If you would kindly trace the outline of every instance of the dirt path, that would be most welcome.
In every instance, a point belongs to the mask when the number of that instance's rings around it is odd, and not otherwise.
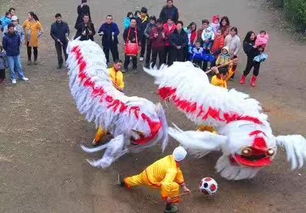
[[[20,82],[15,87],[8,83],[0,86],[0,208],[0,212],[85,212],[122,212],[126,213],[143,212],[155,213],[163,210],[158,193],[145,189],[126,191],[114,186],[118,172],[127,175],[139,172],[147,165],[162,156],[160,148],[156,147],[143,153],[124,156],[107,171],[91,168],[85,160],[88,156],[81,151],[79,146],[80,142],[89,142],[94,134],[94,126],[86,122],[76,109],[69,92],[66,73],[56,71],[56,60],[53,44],[48,34],[55,12],[61,12],[72,27],[76,18],[75,9],[77,0],[34,0],[30,1],[12,0],[12,6],[16,7],[20,19],[25,19],[27,10],[37,11],[45,28],[45,34],[40,51],[40,66],[25,66],[30,83]],[[291,40],[289,35],[279,30],[277,19],[259,6],[264,0],[204,0],[182,1],[178,0],[176,4],[180,9],[182,19],[185,23],[210,17],[215,14],[227,14],[233,23],[239,27],[240,35],[244,35],[250,29],[258,31],[265,28],[272,37],[269,49],[270,59],[262,68],[258,86],[255,90],[247,86],[242,87],[236,82],[231,82],[230,86],[249,93],[263,103],[264,107],[270,110],[269,116],[276,134],[306,133],[305,86],[306,74],[305,70],[306,62],[305,58],[306,46]],[[180,212],[306,212],[306,170],[291,172],[282,151],[277,157],[272,167],[264,170],[253,180],[236,182],[226,181],[214,172],[214,166],[219,154],[212,154],[203,159],[189,159],[183,167],[187,181],[193,189],[197,187],[200,178],[204,176],[214,176],[219,183],[220,190],[216,197],[206,199],[196,191],[180,205]],[[107,14],[112,13],[119,24],[128,11],[144,5],[148,6],[151,14],[158,14],[165,0],[124,0],[112,1],[90,1],[94,22],[97,27]],[[155,88],[151,78],[143,73],[127,74],[127,94],[141,95],[157,103],[158,99],[154,94]],[[187,129],[195,127],[183,115],[170,107],[168,111],[168,119]],[[241,71],[246,59],[242,54]],[[175,143],[172,142],[166,153],[170,152]]]

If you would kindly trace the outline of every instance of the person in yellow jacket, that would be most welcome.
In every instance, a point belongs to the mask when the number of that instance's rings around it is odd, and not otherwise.
[[[155,162],[146,168],[144,171],[137,175],[126,177],[120,184],[130,189],[137,186],[147,186],[152,188],[159,189],[161,194],[162,199],[166,201],[166,206],[165,213],[177,212],[178,210],[177,206],[174,204],[180,202],[180,186],[182,187],[184,192],[190,193],[191,192],[186,186],[183,174],[180,168],[180,164],[185,158],[187,154],[186,150],[180,146],[175,148],[172,155],[169,155]]]
[[[212,85],[228,89],[228,83],[227,83],[231,78],[234,74],[235,73],[232,69],[230,64],[230,67],[228,71],[226,70],[228,69],[220,69],[220,71],[217,67],[213,67],[212,69],[215,73],[216,74],[212,77],[211,82]]]
[[[122,92],[123,92],[124,88],[125,87],[123,74],[121,70],[122,70],[122,66],[123,64],[121,60],[118,60],[114,61],[113,67],[112,67],[108,69],[110,77],[112,81],[115,88]],[[106,136],[108,132],[104,129],[101,127],[99,127],[95,136],[95,137],[92,142],[92,145],[96,146],[96,144],[97,146],[102,139],[102,138]]]

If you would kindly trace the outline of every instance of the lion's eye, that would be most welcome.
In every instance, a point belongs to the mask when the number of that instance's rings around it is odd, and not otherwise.
[[[242,155],[246,156],[250,156],[252,153],[252,149],[249,147],[247,147],[242,150]]]
[[[275,152],[274,150],[270,148],[269,150],[268,148],[267,155],[269,156],[273,156]]]

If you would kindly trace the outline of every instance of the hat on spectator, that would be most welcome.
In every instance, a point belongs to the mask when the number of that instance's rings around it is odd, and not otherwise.
[[[11,21],[17,21],[18,19],[18,17],[14,15],[14,16],[11,17]]]

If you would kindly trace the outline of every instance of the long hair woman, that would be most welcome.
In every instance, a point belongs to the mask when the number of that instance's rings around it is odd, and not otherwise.
[[[253,76],[251,79],[251,86],[255,87],[256,85],[256,80],[259,73],[260,66],[260,62],[258,62],[254,61],[254,58],[262,52],[264,51],[264,48],[260,47],[256,47],[255,44],[256,39],[256,35],[253,31],[249,31],[246,35],[244,40],[243,43],[243,47],[244,51],[247,56],[247,62],[246,67],[241,78],[240,83],[241,84],[245,84],[247,75],[249,74],[252,68],[253,68]]]
[[[29,12],[28,14],[28,18],[23,24],[23,28],[25,32],[25,43],[27,47],[28,62],[28,66],[32,64],[32,50],[33,48],[34,60],[34,65],[37,65],[38,54],[39,40],[39,39],[43,32],[42,26],[37,15],[33,12]]]

